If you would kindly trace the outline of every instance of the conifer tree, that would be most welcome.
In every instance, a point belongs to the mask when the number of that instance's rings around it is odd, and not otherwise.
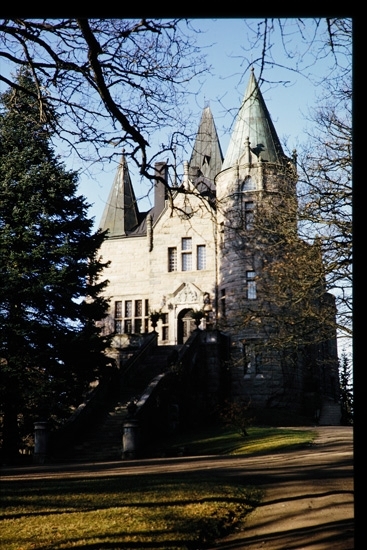
[[[84,197],[77,194],[77,173],[66,170],[56,155],[52,146],[52,121],[56,116],[51,108],[44,118],[40,115],[35,86],[30,72],[23,70],[18,73],[19,90],[11,89],[0,96],[0,355],[1,367],[0,390],[0,408],[3,435],[2,450],[4,458],[9,461],[17,457],[21,437],[33,431],[33,422],[41,418],[58,420],[74,406],[78,404],[83,391],[107,366],[107,360],[103,352],[108,342],[100,335],[96,322],[104,317],[108,303],[99,295],[107,283],[99,280],[100,272],[105,266],[97,256],[99,248],[105,236],[101,231],[93,232],[93,220],[87,217],[88,205]]]
[[[353,382],[352,377],[352,370],[351,363],[350,359],[344,349],[341,356],[339,367],[340,373],[340,399],[342,412],[341,425],[353,425],[354,407]]]

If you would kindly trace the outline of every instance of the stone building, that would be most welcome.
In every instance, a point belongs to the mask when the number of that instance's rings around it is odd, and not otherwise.
[[[270,344],[279,333],[275,323],[278,312],[276,303],[269,306],[270,316],[265,312],[261,294],[266,291],[264,263],[272,254],[266,234],[255,228],[256,213],[262,206],[269,220],[274,221],[286,197],[287,225],[289,231],[297,232],[296,208],[296,158],[286,158],[255,77],[252,71],[225,158],[222,153],[214,121],[209,106],[203,111],[190,161],[185,163],[183,181],[173,187],[168,185],[166,163],[156,163],[155,199],[153,208],[147,212],[139,212],[126,160],[123,155],[99,226],[110,233],[101,250],[102,258],[111,262],[106,275],[110,283],[106,291],[110,299],[111,309],[105,324],[105,331],[114,332],[114,349],[125,349],[151,329],[150,313],[159,312],[160,316],[157,327],[159,345],[183,345],[195,328],[195,313],[202,312],[200,328],[217,328],[230,336],[231,360],[228,364],[230,395],[234,398],[247,398],[256,406],[298,405],[309,395],[336,397],[338,392],[338,375],[336,342],[334,325],[320,342],[315,338],[290,349],[278,342],[278,347]],[[322,290],[315,298],[332,318],[335,314],[332,297]],[[314,247],[300,242],[300,249]],[[322,265],[320,257],[316,255],[316,262]]]

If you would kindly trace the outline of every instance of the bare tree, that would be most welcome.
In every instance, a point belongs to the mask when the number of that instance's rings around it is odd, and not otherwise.
[[[109,158],[125,149],[125,154],[133,158],[143,175],[150,177],[148,151],[150,137],[164,127],[171,136],[160,152],[172,150],[183,138],[189,117],[183,115],[183,103],[187,92],[186,84],[205,69],[204,59],[195,45],[193,32],[187,34],[184,23],[179,20],[156,20],[92,19],[80,18],[55,20],[9,19],[0,22],[0,51],[1,67],[0,80],[14,89],[20,88],[15,76],[20,67],[29,67],[37,86],[36,98],[38,102],[40,119],[52,123],[57,136],[65,140],[84,160]],[[48,106],[57,111],[58,117],[55,122],[49,117]]]
[[[335,72],[324,81],[319,102],[310,114],[311,129],[308,134],[308,140],[300,150],[299,161],[301,231],[305,234],[315,234],[319,236],[324,261],[326,282],[329,290],[335,294],[338,312],[338,330],[343,337],[352,337],[352,299],[353,223],[352,212],[353,186],[352,119],[352,89],[351,58],[352,32],[351,25],[344,21],[338,26],[338,34],[334,35],[335,47],[339,47],[344,58],[344,63],[338,61]]]
[[[309,243],[317,237],[323,260],[323,276],[327,290],[335,294],[337,309],[337,325],[340,336],[352,337],[352,165],[352,49],[353,27],[351,18],[291,19],[266,19],[254,21],[248,20],[249,44],[244,49],[243,63],[249,66],[256,64],[260,67],[259,82],[268,86],[291,83],[292,77],[297,76],[311,80],[319,91],[319,99],[308,115],[309,128],[306,141],[298,145],[298,162],[299,236]],[[282,44],[283,58],[279,56],[278,44]],[[317,71],[319,62],[323,63],[323,73]],[[302,261],[304,270],[308,262],[305,256]]]
[[[262,332],[265,340],[274,350],[299,349],[307,345],[320,343],[333,338],[336,329],[335,318],[335,306],[333,298],[327,295],[326,275],[322,254],[320,238],[304,240],[298,229],[299,207],[295,191],[296,175],[295,168],[290,166],[283,168],[283,185],[275,192],[263,192],[261,199],[254,205],[250,218],[248,209],[240,210],[231,219],[232,245],[240,257],[252,259],[258,273],[254,281],[256,288],[256,299],[248,300],[249,288],[244,292],[243,303],[238,306],[239,315],[235,322],[239,327],[243,325],[247,331]]]
[[[320,17],[322,18],[278,18],[246,19],[247,33],[247,42],[243,47],[244,55],[242,61],[245,70],[256,65],[259,69],[259,82],[271,85],[292,85],[292,78],[300,76],[312,82],[317,86],[323,81],[335,77],[335,68],[349,73],[350,65],[352,26],[352,20],[347,18]],[[320,74],[317,70],[319,62],[324,62],[326,59],[329,72]]]
[[[338,307],[338,327],[344,337],[352,335],[352,218],[352,142],[350,105],[346,105],[344,112],[338,111],[334,101],[321,106],[314,114],[315,128],[308,146],[303,149],[300,164],[300,177],[303,183],[300,195],[301,203],[302,232],[318,234],[323,254],[326,280],[329,288],[336,296]]]
[[[121,153],[121,147],[136,162],[142,175],[152,178],[151,164],[157,156],[169,151],[175,155],[176,147],[187,141],[186,122],[183,106],[187,92],[186,83],[207,69],[203,56],[195,45],[195,33],[188,22],[177,20],[71,19],[50,20],[6,19],[0,25],[0,57],[3,69],[0,80],[14,88],[19,86],[10,71],[26,65],[31,69],[36,83],[40,119],[48,120],[48,104],[57,110],[58,116],[54,123],[56,134],[67,141],[83,159],[101,160]],[[315,130],[309,134],[309,144],[297,153],[301,183],[302,231],[306,241],[319,234],[324,257],[327,288],[337,293],[340,329],[350,333],[351,303],[351,122],[350,116],[352,23],[350,19],[329,18],[301,19],[278,19],[246,20],[248,35],[243,47],[242,65],[244,75],[247,68],[254,65],[260,68],[259,83],[268,85],[289,84],[294,75],[309,79],[321,87],[323,101],[312,115]],[[161,149],[148,158],[149,139],[163,128],[170,134]],[[320,77],[316,70],[318,61],[329,59],[329,72]],[[278,44],[283,46],[283,58],[279,58]]]

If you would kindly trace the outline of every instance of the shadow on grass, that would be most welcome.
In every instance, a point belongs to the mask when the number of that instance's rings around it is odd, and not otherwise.
[[[35,532],[45,522],[56,527],[55,533],[61,537],[54,543],[42,543],[42,536],[30,546],[20,546],[34,550],[78,548],[161,548],[174,549],[204,548],[206,544],[229,533],[261,500],[261,492],[238,484],[234,479],[232,483],[220,481],[217,476],[193,473],[187,474],[175,474],[124,476],[104,478],[24,480],[11,480],[2,483],[2,493],[3,513],[1,519],[15,522],[10,538],[16,542],[22,542],[22,535],[18,534],[16,524],[27,527],[28,532]],[[65,525],[83,524],[77,535],[65,538]],[[141,520],[145,527],[145,532],[136,528]],[[114,522],[120,523],[116,533],[113,528]],[[96,521],[101,522],[93,533]],[[167,525],[165,529],[161,529],[162,523]]]

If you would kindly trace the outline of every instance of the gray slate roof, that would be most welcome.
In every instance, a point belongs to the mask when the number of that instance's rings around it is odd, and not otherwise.
[[[223,156],[218,137],[213,117],[209,107],[205,107],[202,114],[192,153],[189,164],[191,168],[198,167],[202,175],[212,181],[222,168]]]
[[[245,140],[249,137],[251,151],[264,162],[282,162],[285,158],[281,145],[252,69],[249,81],[242,104],[238,113],[235,125],[225,157],[222,167],[222,170],[229,168],[237,164],[239,159],[245,153]]]
[[[190,169],[198,188],[204,194],[215,192],[214,178],[220,171],[235,165],[245,152],[245,140],[249,138],[251,151],[265,162],[281,162],[287,159],[284,154],[278,137],[252,70],[243,102],[239,111],[228,149],[224,161],[213,117],[209,107],[204,108],[200,122],[189,164]],[[149,212],[139,213],[133,188],[131,181],[125,156],[123,155],[102,216],[100,227],[104,230],[109,229],[109,237],[115,237],[131,235],[137,236],[146,234],[146,223],[148,214],[151,215],[153,226],[161,211],[154,206]]]
[[[102,230],[109,230],[108,237],[124,236],[139,224],[139,215],[135,195],[131,181],[126,159],[123,153],[102,217],[100,225]]]

